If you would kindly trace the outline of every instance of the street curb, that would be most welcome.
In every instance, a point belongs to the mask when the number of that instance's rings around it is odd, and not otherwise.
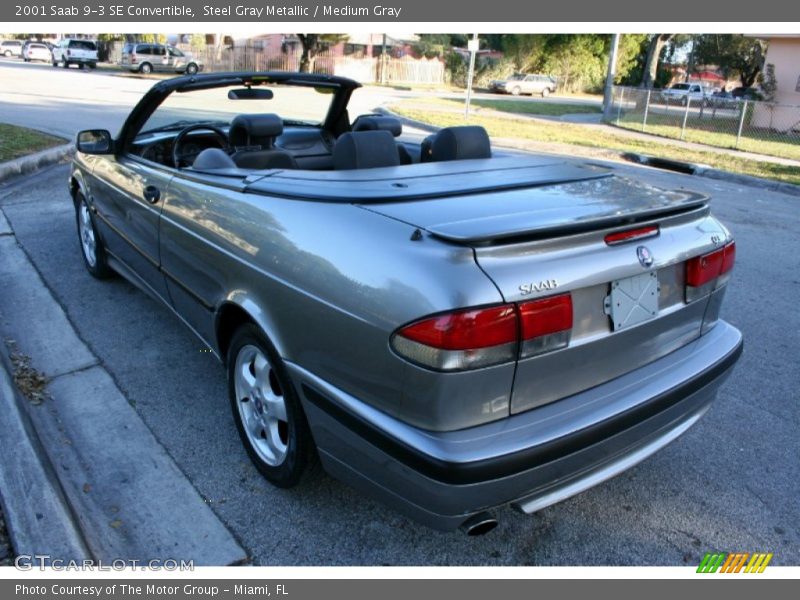
[[[0,499],[12,544],[17,556],[44,554],[68,560],[83,561],[91,556],[76,519],[70,508],[48,456],[23,406],[24,400],[17,391],[13,382],[11,363],[4,343],[0,343],[0,428],[3,432],[4,442],[10,450],[0,465]]]
[[[610,149],[605,152],[617,155],[620,159],[650,167],[674,171],[690,175],[704,177],[719,180],[744,186],[753,187],[800,197],[800,185],[793,184],[720,170],[705,165],[674,160],[636,153],[615,151]],[[424,130],[432,133],[438,131],[440,128],[399,115],[383,107],[379,107],[376,112],[397,118],[405,125]],[[514,144],[515,149],[524,150],[523,145]],[[579,150],[582,146],[570,146]],[[596,158],[589,154],[586,158]]]
[[[0,163],[0,183],[13,177],[31,173],[41,168],[61,161],[74,153],[75,149],[73,143],[67,143],[9,161]]]
[[[675,160],[635,153],[624,153],[623,157],[627,160],[648,166],[681,172],[692,175],[715,179],[746,186],[759,188],[800,197],[800,186],[793,184],[747,175],[720,170],[706,165]]]
[[[74,550],[50,545],[39,533],[39,520],[60,528],[75,523],[91,557],[105,562],[121,558],[148,561],[152,559],[188,559],[198,566],[240,564],[248,555],[123,395],[113,379],[81,339],[12,231],[0,237],[0,345],[10,336],[21,354],[30,356],[31,365],[46,377],[49,397],[37,405],[20,399],[16,412],[5,408],[10,392],[0,390],[0,425],[5,440],[6,424],[15,425],[12,415],[22,412],[30,424],[27,429],[16,426],[23,444],[35,445],[40,440],[35,456],[51,465],[51,486],[61,491],[60,509],[53,500],[52,521],[40,496],[52,497],[37,488],[44,485],[39,477],[37,487],[25,482],[29,468],[21,465],[22,456],[13,456],[0,464],[0,484],[8,509],[5,516],[14,535],[16,553],[35,544],[37,553],[61,559],[73,559]],[[31,327],[31,298],[35,298],[39,318],[47,327]],[[32,521],[28,510],[16,503],[30,503],[36,510]]]

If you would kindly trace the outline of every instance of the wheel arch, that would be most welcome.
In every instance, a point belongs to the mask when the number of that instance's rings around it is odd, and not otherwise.
[[[230,343],[237,328],[244,324],[253,324],[259,327],[272,344],[281,358],[286,356],[274,323],[264,309],[249,295],[243,291],[237,291],[226,298],[216,309],[214,328],[216,347],[219,357],[223,364],[227,364]]]
[[[84,179],[83,175],[79,169],[74,169],[70,176],[69,183],[69,189],[70,195],[75,203],[79,191],[85,198],[89,198],[88,188]]]

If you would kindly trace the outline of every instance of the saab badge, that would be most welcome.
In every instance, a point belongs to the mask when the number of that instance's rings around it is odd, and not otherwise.
[[[651,267],[654,261],[653,256],[649,249],[645,246],[637,246],[637,256],[640,263],[643,267],[647,268]]]

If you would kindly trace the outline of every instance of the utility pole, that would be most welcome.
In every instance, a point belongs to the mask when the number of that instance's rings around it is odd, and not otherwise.
[[[604,121],[610,120],[613,98],[613,88],[616,71],[616,67],[618,52],[619,34],[612,34],[612,39],[604,91],[603,110],[603,117]]]
[[[380,83],[385,85],[387,81],[386,73],[387,61],[387,56],[386,52],[387,46],[387,34],[384,32],[382,40],[381,62]]]
[[[478,33],[473,33],[473,39],[468,41],[468,48],[470,51],[470,60],[467,85],[465,108],[465,120],[468,120],[469,115],[472,87],[474,72],[476,57],[479,46]]]

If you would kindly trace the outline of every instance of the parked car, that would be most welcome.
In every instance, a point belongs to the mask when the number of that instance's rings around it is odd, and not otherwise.
[[[507,79],[491,81],[489,87],[490,91],[496,93],[509,93],[513,95],[527,94],[531,95],[535,94],[539,94],[543,97],[547,97],[556,90],[557,80],[551,76],[538,74],[516,74]]]
[[[576,159],[497,152],[481,126],[447,127],[419,144],[403,141],[400,120],[368,114],[350,123],[346,105],[360,84],[342,77],[289,72],[201,74],[158,81],[134,108],[115,139],[105,130],[80,131],[69,180],[83,262],[93,277],[124,276],[172,310],[225,365],[231,411],[248,455],[264,476],[278,487],[294,486],[317,458],[327,472],[433,528],[484,533],[496,525],[490,509],[509,503],[530,514],[628,469],[681,435],[703,415],[742,351],[742,334],[718,317],[736,256],[731,233],[710,214],[710,198],[687,190],[665,190],[627,178],[614,170]]]
[[[60,65],[67,69],[71,64],[76,64],[82,69],[86,67],[92,69],[96,68],[98,60],[98,50],[95,42],[90,40],[66,38],[59,41],[52,51],[52,66],[55,67]]]
[[[762,93],[759,89],[751,87],[744,87],[740,86],[733,89],[731,92],[732,97],[740,100],[759,101],[763,99]]]
[[[35,42],[25,43],[22,52],[22,56],[25,62],[37,61],[51,62],[53,57],[50,48],[44,43]]]
[[[678,101],[681,105],[685,106],[690,99],[694,106],[701,103],[707,104],[707,97],[705,89],[702,85],[694,83],[679,83],[673,85],[669,88],[661,91],[661,99],[665,102]]]
[[[147,43],[129,43],[123,47],[120,64],[132,71],[148,74],[154,71],[184,73],[192,75],[203,69],[203,63],[190,54],[170,45]]]
[[[733,96],[731,92],[719,90],[712,93],[707,99],[707,104],[715,108],[738,108],[740,103],[739,99]]]
[[[0,43],[0,53],[7,58],[14,56],[21,57],[22,51],[22,42],[18,40],[6,40],[1,42]]]

